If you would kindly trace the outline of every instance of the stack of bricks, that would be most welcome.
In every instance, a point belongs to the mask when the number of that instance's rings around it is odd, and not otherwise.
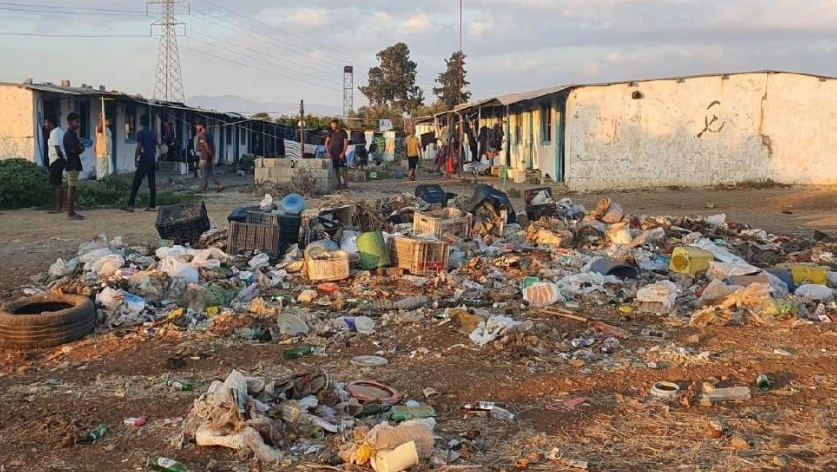
[[[337,188],[337,179],[330,160],[320,159],[262,158],[256,158],[255,163],[255,180],[258,184],[267,182],[281,184],[287,184],[293,181],[300,170],[311,174],[315,180],[315,192],[322,194],[330,193]]]

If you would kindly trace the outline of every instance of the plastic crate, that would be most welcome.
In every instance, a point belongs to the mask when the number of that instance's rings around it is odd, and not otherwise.
[[[446,242],[436,241],[429,241],[400,236],[396,236],[390,240],[391,259],[394,265],[416,275],[427,275],[446,271],[448,266],[449,246]]]
[[[415,212],[413,222],[414,234],[433,234],[436,238],[441,239],[444,234],[449,233],[461,238],[467,238],[470,236],[471,216],[467,214],[463,215],[461,211],[452,208],[448,208],[437,212],[427,213]]]
[[[202,234],[210,229],[210,223],[204,202],[163,206],[159,208],[155,225],[161,238],[173,241],[177,244],[188,244],[192,245],[198,242]]]
[[[231,254],[237,254],[248,251],[259,251],[269,255],[272,259],[280,256],[281,250],[279,236],[279,226],[270,224],[258,224],[231,222],[229,227],[227,252]]]
[[[546,204],[532,205],[531,202],[540,192],[544,191],[548,192],[549,197],[552,198],[552,190],[548,187],[542,187],[538,188],[530,189],[524,191],[524,200],[526,204],[525,208],[527,217],[531,223],[543,218],[557,216],[558,212],[558,208],[555,202]]]
[[[447,199],[447,195],[440,185],[434,184],[429,184],[425,185],[420,185],[416,187],[415,192],[416,197],[430,204],[437,204],[446,205]]]
[[[302,221],[302,217],[298,215],[277,215],[272,213],[257,211],[250,211],[247,215],[247,223],[254,224],[274,225],[279,227],[279,237],[280,243],[284,245],[291,244],[295,244],[299,242],[299,233]]]

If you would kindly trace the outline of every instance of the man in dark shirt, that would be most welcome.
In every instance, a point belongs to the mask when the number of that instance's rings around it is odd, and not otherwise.
[[[159,143],[155,134],[149,127],[149,116],[143,115],[140,119],[141,130],[136,134],[137,146],[135,152],[135,158],[136,170],[132,184],[128,206],[122,209],[133,213],[136,202],[136,197],[143,180],[147,177],[149,190],[149,204],[145,211],[155,211],[156,203],[156,154]]]
[[[72,220],[84,220],[83,216],[75,212],[75,198],[77,190],[80,172],[83,170],[81,158],[81,155],[85,150],[80,141],[77,133],[81,124],[80,116],[75,113],[70,113],[67,118],[68,124],[68,128],[64,136],[63,142],[67,158],[66,167],[65,167],[68,177],[68,189],[67,202],[68,218]]]
[[[338,120],[334,119],[331,123],[331,128],[326,139],[326,145],[327,151],[331,159],[338,178],[338,188],[348,189],[348,175],[346,155],[348,147],[348,137],[345,130],[340,129]]]
[[[356,165],[359,169],[363,170],[368,163],[368,154],[366,136],[366,126],[361,124],[361,130],[357,134],[356,138],[353,139],[355,145]]]

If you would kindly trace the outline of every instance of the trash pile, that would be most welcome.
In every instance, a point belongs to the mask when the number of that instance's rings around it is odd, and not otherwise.
[[[607,198],[590,211],[566,198],[555,200],[548,188],[528,192],[526,209],[517,212],[505,192],[480,184],[471,195],[452,195],[439,188],[416,190],[417,195],[308,209],[301,198],[285,198],[281,209],[270,200],[232,212],[230,232],[212,228],[188,246],[162,240],[157,248],[133,246],[103,234],[82,245],[72,259],[58,259],[49,270],[44,290],[87,295],[96,299],[101,330],[138,326],[149,336],[168,330],[183,332],[208,330],[217,320],[249,316],[257,327],[237,327],[234,335],[252,342],[286,342],[285,360],[312,355],[328,356],[330,347],[348,335],[372,336],[384,328],[411,324],[447,326],[475,348],[559,356],[579,367],[607,357],[632,336],[665,338],[664,325],[703,327],[742,324],[765,326],[803,321],[828,323],[836,320],[837,243],[821,234],[806,240],[781,237],[726,220],[726,215],[693,218],[632,215]],[[371,466],[377,471],[404,470],[434,456],[434,409],[414,401],[400,405],[401,395],[390,387],[366,380],[332,382],[324,371],[282,379],[254,378],[234,370],[224,382],[217,381],[196,401],[184,425],[180,442],[248,450],[263,463],[287,463],[289,456],[319,452],[324,434],[339,435],[339,457],[346,463]],[[590,315],[609,311],[619,317],[641,317],[650,325],[641,333],[628,331]],[[581,323],[574,336],[543,328],[537,316],[560,317]],[[364,368],[387,365],[384,351],[352,361]],[[706,356],[673,346],[657,354],[705,360]],[[491,417],[515,421],[517,414],[493,405],[484,409]],[[654,395],[663,399],[675,395],[670,384],[655,385]],[[247,238],[234,234],[233,227],[263,236]],[[720,398],[721,391],[706,387],[705,398]],[[402,421],[396,427],[383,420]]]

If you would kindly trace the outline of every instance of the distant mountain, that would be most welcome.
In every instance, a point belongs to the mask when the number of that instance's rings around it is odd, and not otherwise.
[[[251,114],[264,111],[276,115],[283,115],[298,114],[299,103],[259,102],[235,95],[209,96],[198,95],[187,98],[186,103],[191,106],[196,106],[209,109],[226,112],[235,112],[245,114]],[[343,113],[339,107],[316,104],[310,104],[306,102],[305,107],[306,113],[312,113],[322,115],[330,115],[337,116]]]

